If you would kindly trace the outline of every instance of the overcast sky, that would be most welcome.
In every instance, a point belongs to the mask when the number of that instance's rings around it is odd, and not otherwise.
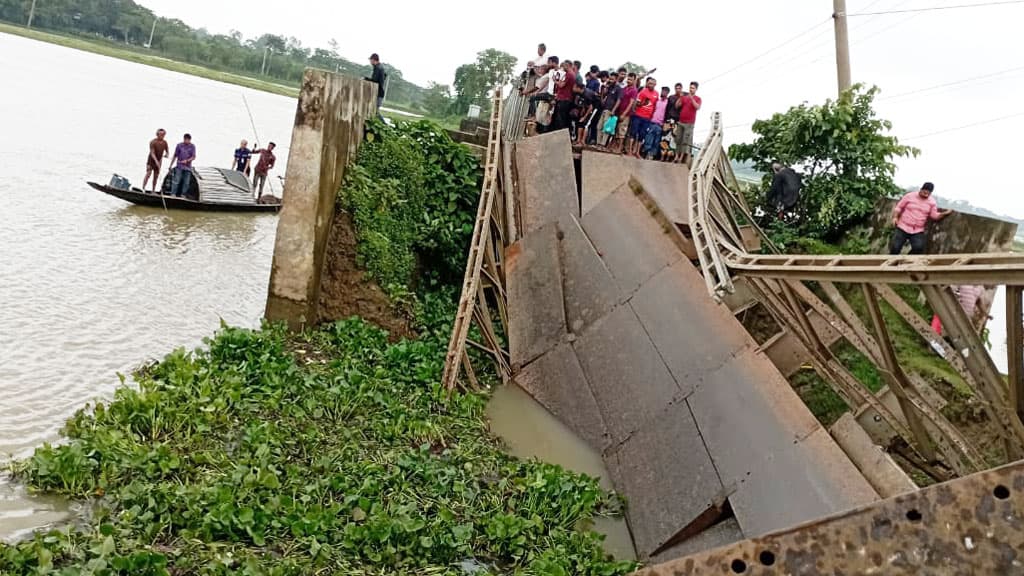
[[[544,24],[535,6],[516,15],[500,12],[509,5],[456,0],[413,1],[257,0],[140,0],[159,15],[178,18],[213,32],[241,31],[247,37],[266,32],[298,37],[307,47],[325,46],[332,37],[338,41],[343,57],[362,62],[373,51],[415,83],[451,83],[455,68],[485,48],[499,48],[524,60],[534,54],[536,42],[547,42],[549,53],[611,68],[629,60],[657,69],[659,84],[700,80],[704,106],[698,121],[698,138],[703,137],[711,110],[723,112],[727,143],[749,139],[749,122],[804,101],[819,103],[837,92],[830,0],[725,0],[661,3],[651,6],[656,18],[640,18],[631,7],[624,16],[637,24],[632,41],[622,40],[623,23],[611,23],[594,4],[548,2],[543,5]],[[1024,131],[1024,67],[1019,28],[1024,19],[1024,4],[850,17],[853,81],[878,85],[883,91],[875,109],[894,124],[894,133],[923,151],[918,159],[901,161],[897,182],[909,186],[933,179],[937,195],[963,200],[1024,219],[1024,195],[1012,167],[1022,160],[1019,134]],[[981,0],[847,0],[849,14],[985,2]],[[905,93],[992,74],[976,81],[900,96]],[[753,62],[730,70],[806,31],[801,37]],[[1018,116],[965,129],[953,129],[1014,114]]]

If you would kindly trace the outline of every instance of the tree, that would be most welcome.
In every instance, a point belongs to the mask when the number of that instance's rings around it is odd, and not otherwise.
[[[627,61],[618,68],[626,68],[628,72],[631,72],[637,74],[637,76],[643,76],[647,74],[648,68],[642,65]]]
[[[859,83],[842,94],[838,100],[829,99],[822,105],[809,106],[805,103],[773,116],[768,120],[756,120],[751,128],[756,135],[754,142],[730,146],[729,154],[735,161],[752,161],[754,168],[765,173],[761,187],[748,192],[748,201],[763,213],[761,225],[769,225],[774,236],[792,239],[794,235],[833,242],[872,212],[880,198],[896,195],[902,190],[893,181],[896,158],[917,156],[920,150],[902,144],[889,133],[891,122],[876,117],[872,104],[878,89],[873,87],[865,91]],[[766,205],[765,196],[772,178],[771,164],[777,161],[802,173],[802,188],[799,201],[785,223],[771,219],[773,210]]]
[[[455,105],[455,111],[460,114],[468,111],[470,105],[476,104],[486,108],[491,91],[496,87],[505,85],[511,80],[517,60],[513,55],[494,49],[488,49],[478,53],[476,62],[462,65],[456,70],[454,88],[456,94]]]
[[[428,85],[423,101],[423,105],[427,112],[437,117],[446,117],[450,112],[452,107],[453,101],[449,85],[442,85],[432,82]]]

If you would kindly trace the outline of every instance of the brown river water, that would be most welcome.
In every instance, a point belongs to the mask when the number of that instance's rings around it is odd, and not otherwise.
[[[30,456],[33,449],[47,442],[59,442],[62,422],[86,403],[109,398],[120,383],[119,376],[150,359],[158,359],[176,347],[196,347],[224,321],[234,325],[258,327],[265,302],[277,217],[272,215],[195,213],[138,207],[96,192],[86,185],[87,180],[106,183],[115,172],[141,186],[148,141],[157,128],[165,128],[173,145],[187,130],[197,147],[197,165],[228,166],[240,139],[255,140],[242,95],[247,99],[261,137],[278,142],[278,174],[285,172],[295,101],[287,98],[16,37],[0,33],[0,133],[5,141],[0,148],[0,381],[0,461]],[[489,408],[494,430],[517,456],[549,461],[599,478],[610,488],[601,458],[524,393],[516,389],[498,390]],[[17,539],[36,529],[67,520],[75,508],[61,499],[33,496],[0,474],[0,540]],[[624,521],[599,521],[594,528],[607,535],[607,548],[621,558],[633,557],[632,543]]]

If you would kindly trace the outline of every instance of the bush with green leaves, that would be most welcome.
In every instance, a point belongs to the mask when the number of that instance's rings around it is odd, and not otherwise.
[[[354,165],[349,169],[339,195],[340,206],[352,214],[356,231],[359,261],[372,277],[393,294],[416,288],[420,293],[445,285],[457,284],[462,278],[468,246],[472,233],[482,174],[479,161],[466,147],[452,140],[444,129],[428,121],[407,122],[392,126],[373,119],[367,126],[367,137],[360,150]]]
[[[35,489],[90,501],[91,514],[79,522],[12,545],[0,544],[0,574],[168,576],[190,574],[308,575],[313,574],[462,574],[461,562],[484,568],[481,574],[555,574],[607,576],[629,572],[635,565],[609,559],[601,549],[601,536],[581,528],[596,516],[617,514],[621,504],[592,478],[568,472],[555,465],[512,459],[489,433],[484,415],[485,394],[447,394],[439,384],[447,333],[441,325],[418,340],[389,344],[385,332],[352,318],[295,339],[276,329],[250,330],[224,327],[201,351],[177,351],[137,375],[138,388],[120,388],[112,402],[78,412],[66,425],[67,443],[43,447],[15,467],[16,476]]]
[[[751,126],[756,136],[754,142],[730,146],[729,154],[734,160],[753,162],[755,168],[765,174],[762,187],[748,195],[748,201],[766,215],[760,222],[779,243],[784,246],[799,238],[812,238],[829,242],[837,241],[847,230],[859,223],[875,209],[879,199],[896,195],[902,191],[893,181],[896,158],[918,155],[917,149],[900,143],[896,137],[888,133],[892,126],[890,122],[876,117],[872,104],[878,89],[856,85],[836,100],[829,99],[822,105],[801,104],[766,120],[758,120]],[[774,210],[766,204],[765,196],[772,179],[771,164],[776,161],[792,167],[802,174],[803,184],[799,201],[786,223],[773,220]]]

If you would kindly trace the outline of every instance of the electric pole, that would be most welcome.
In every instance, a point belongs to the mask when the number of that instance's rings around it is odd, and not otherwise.
[[[151,49],[155,31],[155,28],[159,17],[154,17],[154,19],[149,37],[149,40],[146,46],[147,48]]]
[[[36,5],[36,0],[32,0],[29,14],[26,26],[26,28],[31,28],[32,23],[34,16],[34,12]]]
[[[852,83],[851,78],[849,47],[849,41],[847,25],[847,19],[846,4],[845,0],[833,0],[834,10],[833,16],[835,29],[836,56],[838,83],[838,88],[840,95],[846,90],[850,88]]]

